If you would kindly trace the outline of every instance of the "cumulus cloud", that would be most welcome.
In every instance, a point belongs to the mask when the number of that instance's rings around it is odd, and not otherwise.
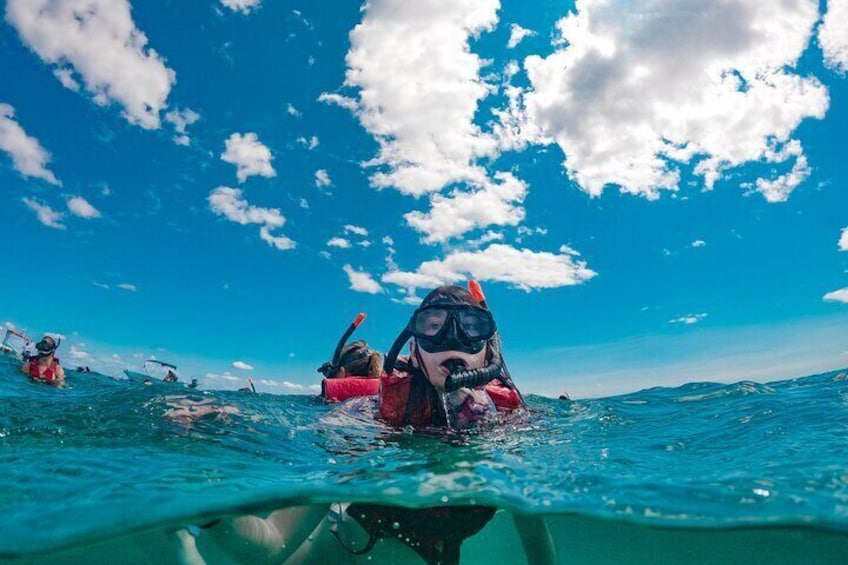
[[[199,120],[200,116],[197,112],[187,108],[183,110],[172,110],[165,115],[165,120],[173,125],[176,133],[173,139],[176,144],[185,146],[189,145],[191,140],[186,131],[187,127]]]
[[[848,287],[834,291],[830,292],[824,295],[823,300],[828,301],[840,302],[844,303],[848,303]]]
[[[827,0],[827,11],[824,17],[823,22],[818,31],[818,38],[823,52],[826,65],[840,73],[845,74],[848,70],[848,0]]]
[[[701,248],[706,246],[706,242],[703,240],[696,240],[691,243],[692,248]]]
[[[339,237],[334,237],[327,241],[327,246],[339,248],[346,249],[351,247],[351,243],[346,239]]]
[[[46,168],[50,158],[49,153],[42,147],[37,139],[28,135],[14,118],[14,109],[10,104],[0,103],[0,150],[4,151],[11,157],[14,168],[25,176],[39,178],[55,185],[62,185],[51,171]]]
[[[415,272],[392,271],[382,276],[382,282],[405,288],[412,295],[417,288],[428,288],[472,278],[481,281],[505,282],[523,290],[550,288],[582,284],[597,274],[586,266],[586,262],[576,258],[576,252],[565,247],[560,253],[538,252],[527,249],[519,249],[503,244],[493,244],[484,249],[475,251],[454,251],[441,260],[435,260],[422,263]]]
[[[223,5],[235,12],[240,12],[244,14],[249,14],[254,9],[258,8],[261,4],[261,0],[220,0]]]
[[[137,286],[133,284],[127,283],[121,283],[116,285],[116,289],[117,288],[131,292],[137,292]]]
[[[245,362],[239,360],[232,362],[232,366],[237,369],[241,370],[250,371],[254,370],[253,366]]]
[[[83,218],[88,219],[101,218],[101,213],[85,199],[79,196],[68,198],[67,205],[70,212],[74,215]]]
[[[362,271],[357,271],[349,265],[344,265],[343,269],[348,276],[350,283],[350,287],[349,288],[355,291],[372,294],[378,294],[384,291],[383,290],[379,283],[373,279],[369,273]]]
[[[509,173],[496,173],[495,178],[498,182],[485,182],[481,188],[468,192],[457,189],[448,196],[437,194],[431,197],[431,210],[427,214],[417,211],[407,213],[404,217],[409,225],[426,236],[422,239],[427,243],[438,243],[463,234],[468,231],[477,228],[484,228],[491,225],[516,225],[524,219],[525,215],[524,209],[518,205],[523,201],[527,191],[526,184]]]
[[[303,137],[299,137],[297,140],[298,143],[305,146],[310,150],[313,150],[319,146],[320,142],[317,136],[312,136],[309,138]]]
[[[848,227],[843,228],[838,244],[838,248],[842,251],[848,251]]]
[[[536,32],[525,28],[517,24],[511,24],[510,29],[510,36],[508,42],[507,47],[511,49],[516,47],[524,38],[536,35]]]
[[[271,209],[254,206],[244,199],[242,191],[238,189],[222,186],[213,190],[208,198],[210,208],[215,214],[223,216],[232,221],[242,225],[257,224],[261,225],[260,232],[260,237],[270,245],[281,250],[293,249],[297,244],[286,236],[273,236],[270,231],[282,227],[285,223],[285,217],[281,214],[279,209]]]
[[[57,229],[65,229],[65,226],[60,222],[64,216],[63,214],[55,211],[47,205],[26,197],[21,200],[27,207],[35,213],[38,220],[45,226]]]
[[[347,233],[352,233],[363,237],[367,237],[369,233],[367,229],[359,226],[348,224],[343,227],[346,234]]]
[[[245,133],[247,134],[233,133],[225,142],[225,151],[221,155],[221,160],[237,165],[237,176],[239,183],[244,182],[249,176],[261,176],[270,178],[276,176],[276,172],[271,163],[273,157],[269,148],[260,142],[256,133]]]
[[[123,114],[128,121],[147,129],[160,128],[160,112],[166,107],[168,95],[176,79],[174,71],[166,67],[163,59],[152,49],[147,46],[147,36],[136,27],[131,15],[131,6],[127,0],[7,0],[5,19],[17,29],[22,41],[46,63],[57,67],[57,76],[62,83],[72,89],[77,89],[75,76],[81,80],[97,105],[116,103],[123,107]]]
[[[758,188],[771,202],[783,199],[808,172],[803,154],[780,151],[803,119],[823,117],[828,105],[827,89],[814,77],[797,75],[791,71],[808,44],[818,14],[816,1],[792,0],[775,4],[746,0],[639,0],[624,2],[577,0],[576,11],[557,23],[563,47],[548,57],[530,56],[524,62],[533,89],[524,96],[528,118],[540,132],[537,141],[558,143],[565,155],[564,165],[571,179],[590,195],[599,196],[607,185],[618,185],[622,191],[657,199],[661,190],[676,190],[680,180],[679,166],[691,164],[709,189],[728,168],[782,154],[783,160],[796,160],[791,174],[758,184]]]
[[[495,153],[497,144],[492,137],[483,133],[473,121],[479,101],[488,94],[488,88],[478,77],[483,61],[469,49],[469,39],[493,28],[497,21],[498,0],[423,0],[412,2],[401,0],[375,0],[367,3],[365,16],[350,34],[351,47],[346,58],[348,67],[345,84],[358,90],[358,100],[354,101],[335,95],[322,95],[321,100],[353,108],[362,125],[380,144],[379,154],[366,165],[380,168],[370,178],[375,187],[393,187],[407,194],[419,195],[440,190],[451,183],[470,182],[481,184],[486,174],[483,168],[474,164],[478,159]]]
[[[683,316],[670,320],[669,319],[669,323],[676,324],[692,325],[698,323],[704,319],[709,315],[706,313],[698,313],[696,314],[691,314]]]
[[[326,170],[321,169],[315,172],[315,187],[323,188],[331,185],[332,182]]]
[[[288,114],[294,117],[301,117],[301,112],[296,109],[291,103],[288,103],[287,106],[286,110]]]
[[[791,171],[772,180],[760,178],[756,182],[756,190],[762,194],[768,202],[785,202],[793,190],[809,177],[811,171],[799,141],[793,139],[778,151],[768,149],[764,156],[767,162],[780,163],[785,161],[792,157],[796,158]]]

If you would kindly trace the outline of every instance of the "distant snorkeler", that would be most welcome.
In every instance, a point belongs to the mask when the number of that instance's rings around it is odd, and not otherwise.
[[[46,333],[35,346],[36,353],[28,357],[21,367],[21,372],[29,376],[31,380],[45,383],[57,386],[63,385],[65,381],[65,376],[63,368],[61,367],[59,358],[54,355],[61,342],[58,338]]]
[[[381,387],[379,379],[383,368],[383,359],[380,353],[371,349],[365,340],[357,340],[347,344],[347,340],[367,316],[363,313],[359,313],[338,341],[332,359],[319,366],[317,371],[325,376],[321,383],[321,397],[327,402],[339,402],[355,397],[376,395]]]
[[[381,378],[378,418],[395,428],[411,426],[417,429],[473,428],[481,423],[496,425],[502,421],[499,415],[516,410],[525,404],[503,361],[495,322],[480,289],[471,285],[474,294],[458,286],[440,286],[425,297],[389,351]],[[416,556],[429,564],[459,564],[462,541],[482,530],[495,515],[496,508],[481,506],[449,506],[421,509],[361,503],[326,505],[298,506],[276,510],[264,518],[250,514],[212,522],[205,527],[217,550],[241,561],[281,561],[310,562],[317,556],[328,562],[349,561],[357,556],[374,563],[397,562],[398,555]],[[548,565],[557,562],[552,539],[543,517],[512,515],[528,564]],[[178,536],[182,560],[200,559],[195,538],[184,531]],[[411,339],[409,358],[397,359],[401,348]]]

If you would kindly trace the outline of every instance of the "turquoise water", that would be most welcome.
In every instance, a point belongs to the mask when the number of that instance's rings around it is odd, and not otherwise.
[[[569,402],[529,396],[529,412],[473,434],[429,435],[389,429],[373,420],[368,402],[354,409],[326,405],[312,397],[196,391],[165,385],[136,385],[95,374],[69,374],[69,389],[29,383],[9,358],[1,358],[0,375],[0,560],[53,563],[177,563],[172,531],[187,524],[202,524],[222,515],[265,512],[292,505],[355,501],[423,507],[448,504],[497,506],[495,519],[462,546],[462,563],[526,563],[510,514],[543,517],[552,535],[559,563],[843,563],[848,557],[848,375],[843,371],[766,384],[691,384],[676,388],[657,388],[617,397]],[[229,562],[206,541],[207,530],[201,530],[196,541],[208,563]],[[338,556],[317,554],[307,562],[337,562]],[[358,562],[380,562],[378,552]]]

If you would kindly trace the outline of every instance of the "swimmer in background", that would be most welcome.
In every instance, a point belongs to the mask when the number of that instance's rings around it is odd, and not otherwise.
[[[496,425],[502,421],[501,414],[519,408],[523,402],[503,363],[494,319],[482,300],[457,285],[435,289],[421,303],[387,355],[381,382],[379,418],[394,427],[435,428],[467,428],[486,423]],[[354,503],[332,505],[330,514],[326,505],[297,506],[274,511],[264,518],[253,515],[226,518],[209,524],[205,530],[219,551],[242,562],[275,561],[312,562],[317,555],[328,562],[348,561],[352,554],[377,563],[396,562],[399,555],[417,556],[428,563],[459,564],[461,542],[482,530],[495,515],[496,508],[480,506],[451,506],[422,509],[412,509],[383,505]],[[552,539],[543,517],[511,514],[527,561],[533,565],[549,565],[557,562]],[[182,563],[205,563],[196,546],[196,539],[184,531],[178,536]],[[398,371],[394,370],[398,352],[412,338],[409,359],[397,361]],[[359,539],[354,549],[346,540]]]
[[[28,358],[21,366],[21,372],[29,376],[31,380],[45,383],[57,386],[63,385],[65,381],[65,376],[63,368],[61,367],[59,359],[55,356],[55,352],[59,344],[56,338],[50,335],[44,335],[39,342],[35,345],[36,353]]]

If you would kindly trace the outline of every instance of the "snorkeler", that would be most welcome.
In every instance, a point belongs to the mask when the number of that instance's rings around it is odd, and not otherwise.
[[[55,386],[59,386],[63,384],[65,380],[65,376],[64,371],[60,364],[59,358],[55,356],[55,352],[60,342],[51,335],[44,335],[39,342],[35,345],[36,353],[28,358],[21,366],[21,372],[27,375],[34,381],[45,382]]]
[[[512,411],[523,405],[523,399],[511,379],[502,358],[494,319],[478,287],[476,297],[459,286],[443,286],[427,295],[391,348],[381,378],[378,418],[395,427],[434,428],[464,428],[483,423],[499,424],[500,413]],[[332,505],[330,514],[323,505],[299,506],[276,510],[266,517],[246,515],[214,522],[206,529],[220,550],[245,561],[268,560],[283,561],[291,557],[296,561],[309,562],[316,554],[328,559],[347,560],[351,555],[364,555],[363,559],[383,562],[382,555],[394,563],[399,551],[418,556],[429,564],[458,564],[462,541],[482,530],[495,515],[496,508],[481,506],[450,506],[422,509],[413,509],[384,505],[354,503]],[[556,562],[552,539],[543,518],[512,514],[528,563],[548,565]],[[193,541],[180,544],[184,560],[197,551]],[[401,348],[412,339],[409,359],[397,359]],[[347,540],[360,539],[355,549]]]
[[[325,376],[321,384],[321,397],[328,402],[340,402],[353,397],[377,395],[380,388],[379,378],[383,369],[383,359],[381,354],[371,349],[365,340],[357,340],[347,344],[346,341],[359,326],[366,317],[365,313],[359,313],[338,341],[332,359],[318,367],[317,371]]]

